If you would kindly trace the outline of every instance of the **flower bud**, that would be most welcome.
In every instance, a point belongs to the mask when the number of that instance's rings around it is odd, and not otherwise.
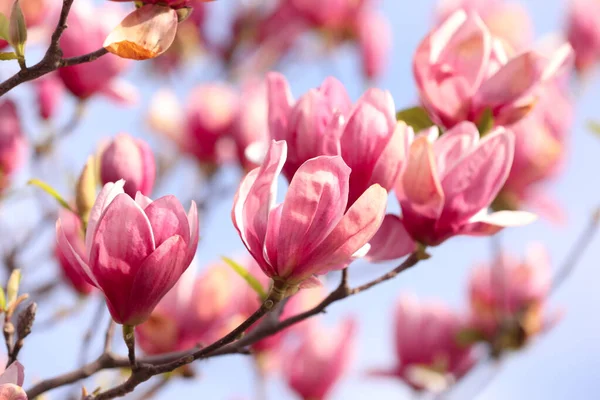
[[[24,46],[27,39],[27,29],[24,16],[20,4],[20,0],[15,0],[11,12],[9,26],[9,40],[15,51],[18,57],[24,57]]]
[[[88,217],[96,198],[96,163],[94,157],[90,155],[77,181],[75,202],[76,200],[77,211],[82,221],[87,222]]]

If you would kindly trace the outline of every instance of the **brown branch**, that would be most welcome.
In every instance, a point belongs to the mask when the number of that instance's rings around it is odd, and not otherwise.
[[[88,54],[76,57],[68,58],[64,58],[59,44],[61,36],[67,27],[67,18],[74,0],[63,0],[63,3],[58,23],[52,35],[50,44],[42,60],[33,66],[22,69],[4,82],[0,83],[0,97],[22,83],[36,79],[55,70],[63,67],[70,66],[93,61],[103,55],[107,54],[107,51],[103,48]]]
[[[347,272],[342,271],[342,279],[337,288],[319,304],[310,310],[281,321],[266,318],[253,330],[239,339],[247,329],[272,310],[276,309],[276,303],[280,302],[281,293],[277,293],[274,297],[270,296],[253,315],[231,332],[212,344],[204,348],[143,358],[138,359],[139,368],[122,384],[95,396],[88,396],[88,399],[99,400],[106,400],[125,395],[134,390],[136,386],[156,375],[172,371],[195,360],[231,354],[249,354],[247,347],[265,338],[288,328],[293,325],[322,312],[332,303],[357,294],[392,279],[402,272],[412,267],[424,258],[422,253],[416,251],[397,267],[378,278],[355,288],[349,288],[347,280]],[[29,398],[33,398],[53,389],[76,382],[104,369],[130,367],[128,358],[115,356],[110,353],[109,348],[105,346],[105,351],[99,358],[79,369],[38,383],[27,391]]]

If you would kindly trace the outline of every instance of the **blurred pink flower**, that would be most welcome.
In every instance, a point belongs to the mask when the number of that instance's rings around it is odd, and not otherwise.
[[[267,78],[269,93],[269,124],[271,137],[276,140],[285,140],[289,143],[288,158],[283,167],[283,173],[290,182],[299,167],[306,161],[311,158],[325,155],[329,156],[340,155],[351,170],[349,192],[348,206],[352,205],[371,185],[378,184],[387,190],[391,189],[405,160],[404,155],[409,136],[407,126],[403,123],[396,123],[394,101],[389,92],[378,89],[368,89],[353,107],[344,86],[334,78],[327,78],[318,89],[312,89],[294,103],[290,91],[288,83],[283,75],[272,73]]]
[[[387,201],[387,192],[377,184],[371,186],[347,209],[350,169],[339,156],[320,156],[308,160],[297,170],[290,184],[284,202],[275,205],[275,196],[277,192],[277,180],[286,159],[287,145],[285,141],[273,141],[261,167],[253,170],[244,178],[235,196],[232,214],[232,220],[244,244],[267,276],[275,280],[275,284],[291,290],[314,282],[315,276],[345,267],[357,256],[364,255],[364,247],[379,228],[383,218]]]
[[[357,23],[357,32],[362,58],[363,71],[365,76],[370,79],[374,79],[383,74],[387,64],[392,47],[392,31],[389,20],[383,15],[377,12],[366,12],[361,14]]]
[[[115,182],[121,179],[125,180],[124,191],[133,198],[138,191],[145,195],[150,195],[153,187],[156,175],[156,167],[153,153],[148,144],[144,141],[123,133],[117,135],[102,151],[100,157],[100,178],[103,184],[111,182]]]
[[[9,184],[10,178],[15,172],[21,168],[26,160],[27,150],[28,144],[25,136],[22,131],[21,121],[17,112],[16,104],[10,98],[0,102],[0,189],[4,189]]]
[[[324,400],[328,398],[335,386],[342,378],[348,369],[353,358],[356,327],[355,320],[347,319],[333,328],[329,328],[314,324],[303,334],[298,345],[288,351],[284,357],[283,373],[290,388],[304,400]]]
[[[541,190],[540,185],[554,177],[561,171],[567,152],[567,143],[571,126],[573,110],[573,105],[567,93],[565,82],[554,80],[545,85],[539,102],[530,115],[511,127],[515,135],[515,148],[513,166],[504,186],[499,194],[498,205],[510,209],[518,209],[523,206],[531,207],[544,216],[549,218],[556,222],[564,221],[564,214],[560,207],[547,195]]]
[[[580,72],[585,72],[597,63],[600,58],[600,26],[598,23],[598,17],[600,14],[600,2],[593,0],[570,0],[566,32],[567,37],[575,53],[575,67]]]
[[[64,87],[62,82],[56,73],[51,73],[35,80],[34,83],[40,117],[45,120],[49,120],[53,118],[62,102],[64,98]]]
[[[432,302],[420,302],[413,296],[404,295],[398,300],[394,314],[396,362],[396,366],[388,370],[376,370],[371,373],[376,376],[385,376],[398,378],[416,390],[424,390],[433,392],[446,390],[452,382],[461,378],[475,365],[476,359],[471,346],[461,346],[457,341],[458,334],[466,327],[468,321],[455,313],[442,303]]]
[[[533,221],[536,217],[529,213],[505,211],[488,214],[488,208],[504,184],[511,168],[514,149],[514,135],[503,128],[497,128],[481,139],[476,126],[469,122],[462,122],[437,139],[438,131],[436,126],[416,136],[409,149],[407,165],[396,182],[395,192],[402,210],[402,217],[387,215],[381,229],[371,242],[370,258],[377,260],[394,259],[407,254],[415,249],[415,242],[429,246],[435,246],[456,235],[488,236],[495,233],[505,227],[522,225]]]
[[[78,263],[72,263],[72,259],[66,257],[57,242],[54,253],[60,265],[62,273],[66,280],[79,294],[87,295],[95,288],[89,284],[84,272]],[[86,258],[85,251],[84,233],[81,222],[78,216],[68,211],[61,209],[59,216],[64,234],[71,245],[73,249],[82,260]]]
[[[0,400],[27,400],[27,394],[22,388],[24,377],[24,368],[18,361],[14,361],[0,376]]]
[[[451,127],[466,120],[478,123],[486,110],[491,110],[496,125],[509,125],[523,118],[533,107],[540,95],[539,88],[564,68],[573,53],[571,47],[565,44],[548,57],[534,51],[524,52],[510,58],[497,38],[493,36],[489,29],[478,15],[461,10],[454,13],[424,39],[419,46],[413,59],[413,70],[423,105],[427,108],[435,122],[446,127]]]
[[[440,0],[436,11],[438,23],[441,23],[453,13],[458,10],[462,9],[468,12],[473,12],[478,13],[492,34],[503,42],[506,48],[510,53],[520,51],[530,46],[533,38],[533,22],[525,7],[518,2],[502,0]]]
[[[97,94],[103,94],[114,100],[124,103],[131,103],[136,101],[137,97],[136,89],[129,84],[116,78],[130,65],[128,61],[111,54],[107,54],[92,62],[61,68],[57,72],[66,87],[73,95],[83,100]],[[78,0],[73,6],[68,18],[69,29],[66,29],[61,37],[60,43],[64,57],[71,57],[80,56],[97,50],[103,47],[103,43],[108,34],[118,23],[122,16],[120,9],[113,4],[107,4],[96,9],[89,2]]]
[[[470,326],[482,333],[486,339],[492,342],[500,335],[510,334],[513,332],[503,332],[508,322],[518,323],[524,334],[526,340],[550,327],[556,320],[556,316],[549,317],[545,315],[548,298],[552,284],[552,274],[548,255],[543,245],[535,243],[529,246],[524,260],[520,261],[504,253],[490,264],[482,264],[475,268],[472,272],[469,284],[469,293],[471,309]],[[524,339],[517,339],[519,342]]]
[[[115,322],[126,325],[137,325],[145,321],[162,298],[174,285],[190,264],[196,251],[198,240],[198,217],[194,201],[187,216],[178,200],[173,196],[166,196],[154,201],[138,193],[134,199],[124,193],[123,187],[126,182],[107,183],[98,196],[90,214],[86,234],[86,257],[82,259],[68,240],[60,218],[56,224],[59,248],[72,264],[79,264],[90,282],[103,292],[110,312]]]

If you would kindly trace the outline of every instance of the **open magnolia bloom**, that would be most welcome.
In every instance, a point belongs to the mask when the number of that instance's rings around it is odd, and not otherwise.
[[[103,46],[106,50],[123,58],[142,60],[154,58],[164,53],[170,47],[174,40],[177,32],[178,23],[189,16],[192,11],[193,0],[143,0],[138,8],[127,16],[109,35],[106,39]],[[134,1],[132,0],[112,0],[116,1]]]
[[[364,254],[367,244],[381,224],[387,203],[387,192],[378,184],[371,185],[347,210],[350,170],[340,156],[321,156],[310,159],[299,167],[291,181],[284,201],[276,205],[277,181],[286,160],[287,146],[286,141],[273,141],[261,167],[254,169],[244,178],[235,197],[231,218],[243,242],[265,274],[274,280],[274,287],[281,291],[294,291],[299,287],[317,283],[316,275],[325,274],[333,270],[345,268],[355,257]]]
[[[134,199],[123,192],[124,180],[113,183],[107,183],[98,196],[89,216],[85,240],[85,259],[79,255],[67,238],[60,219],[56,222],[56,227],[59,247],[72,264],[79,264],[90,283],[102,291],[112,317],[117,323],[133,326],[144,322],[162,298],[174,285],[190,264],[195,254],[199,238],[197,209],[194,201],[187,215],[175,196],[165,196],[154,201],[138,193]]]
[[[24,379],[24,368],[18,361],[14,361],[0,376],[0,400],[28,400],[27,395],[22,386]]]
[[[387,215],[380,230],[371,242],[370,258],[376,260],[388,260],[401,257],[413,251],[418,243],[425,246],[435,246],[456,235],[486,236],[494,234],[505,227],[525,225],[536,219],[535,215],[520,211],[502,211],[489,214],[488,209],[505,182],[512,166],[514,149],[514,135],[504,128],[496,128],[482,139],[475,125],[469,122],[463,122],[439,137],[437,126],[416,136],[408,151],[408,161],[396,184],[395,191],[402,210],[402,216]]]
[[[499,39],[494,36],[478,14],[459,10],[454,13],[442,24],[431,32],[420,44],[415,54],[413,62],[413,71],[423,106],[428,110],[435,122],[449,128],[465,120],[479,122],[486,111],[491,111],[497,125],[508,125],[516,122],[528,114],[538,99],[540,86],[554,77],[568,65],[573,53],[571,46],[565,43],[549,56],[533,51],[529,51],[514,55],[507,52]]]

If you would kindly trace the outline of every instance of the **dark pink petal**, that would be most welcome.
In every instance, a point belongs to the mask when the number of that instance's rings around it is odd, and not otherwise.
[[[190,242],[190,228],[188,218],[184,209],[179,201],[175,196],[169,195],[160,198],[154,201],[143,210],[151,224],[156,248],[173,235],[180,235],[186,244]]]
[[[433,147],[439,175],[441,180],[445,176],[445,172],[452,168],[458,162],[472,151],[478,143],[480,135],[476,126],[470,122],[462,122],[451,129],[434,142]]]
[[[322,156],[308,160],[298,169],[291,182],[283,204],[281,216],[281,223],[278,235],[277,258],[277,264],[281,277],[293,273],[294,268],[323,241],[341,219],[344,213],[348,199],[348,181],[350,170],[341,157]]]
[[[99,286],[90,268],[84,260],[79,255],[68,240],[62,225],[61,219],[58,219],[56,223],[56,233],[59,252],[60,251],[72,266],[80,266],[81,270],[81,275],[91,284],[99,288]]]
[[[86,238],[85,243],[86,245],[88,260],[90,255],[92,245],[92,241],[95,235],[97,225],[104,211],[117,195],[124,192],[123,188],[125,183],[122,179],[114,183],[106,183],[98,195],[90,212],[86,233]]]
[[[410,236],[406,230],[400,218],[394,215],[387,214],[381,226],[373,238],[369,242],[371,246],[367,254],[366,258],[372,261],[384,261],[397,259],[413,252],[416,248],[416,243]]]

